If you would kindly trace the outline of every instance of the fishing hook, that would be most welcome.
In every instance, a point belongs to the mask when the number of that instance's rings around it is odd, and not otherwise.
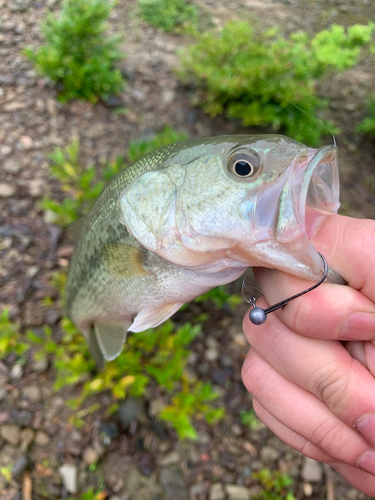
[[[256,298],[252,297],[249,299],[244,298],[253,306],[249,313],[249,318],[252,323],[256,325],[260,325],[264,324],[267,318],[267,314],[275,311],[279,309],[283,309],[290,301],[295,299],[313,290],[322,284],[326,278],[328,273],[328,265],[326,260],[324,256],[319,252],[318,252],[323,261],[324,267],[323,276],[317,283],[305,290],[264,309],[260,307],[256,306]],[[245,284],[245,280],[243,281],[243,288]]]

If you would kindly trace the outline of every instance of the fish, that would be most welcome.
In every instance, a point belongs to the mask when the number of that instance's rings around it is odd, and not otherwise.
[[[153,151],[121,171],[106,187],[81,222],[69,270],[66,289],[67,314],[88,340],[90,348],[99,364],[115,359],[121,352],[128,332],[139,332],[157,326],[173,315],[185,303],[217,286],[234,281],[252,266],[274,268],[310,280],[316,279],[322,271],[322,258],[310,242],[326,215],[336,214],[339,207],[339,180],[336,145],[311,148],[286,136],[274,135],[232,135],[194,139],[175,143]],[[332,270],[333,281],[339,281]]]

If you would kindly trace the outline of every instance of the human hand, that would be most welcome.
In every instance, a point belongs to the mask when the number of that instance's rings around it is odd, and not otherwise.
[[[375,496],[375,348],[373,342],[375,335],[375,221],[353,219],[339,216],[329,216],[313,241],[315,247],[326,257],[329,265],[347,280],[349,287],[325,283],[310,293],[289,303],[287,307],[269,315],[266,323],[261,326],[252,325],[246,313],[243,325],[245,334],[252,347],[245,361],[242,372],[244,384],[253,395],[254,410],[262,421],[287,444],[313,459],[328,463],[354,486],[369,495]],[[267,307],[312,285],[275,270],[257,269],[255,273],[265,295],[265,299],[258,300],[257,305]]]

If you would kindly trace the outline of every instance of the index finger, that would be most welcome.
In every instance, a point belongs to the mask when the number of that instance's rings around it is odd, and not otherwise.
[[[306,336],[318,338],[345,340],[371,340],[375,338],[375,251],[375,221],[354,219],[338,216],[328,216],[313,242],[316,247],[327,259],[331,267],[345,278],[350,286],[343,286],[326,283],[302,297],[290,302],[284,310],[275,313],[292,330]],[[309,287],[311,283],[275,270],[256,269],[255,274],[269,303],[272,304],[297,293]]]

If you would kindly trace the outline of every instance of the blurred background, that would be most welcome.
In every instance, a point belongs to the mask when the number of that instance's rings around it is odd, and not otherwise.
[[[82,336],[64,314],[64,291],[67,269],[74,245],[67,227],[86,212],[110,178],[150,150],[185,138],[238,133],[282,133],[310,146],[331,144],[333,132],[340,147],[341,214],[374,218],[375,192],[375,29],[375,7],[371,0],[242,0],[232,2],[221,0],[117,0],[0,0],[0,499],[165,500],[222,500],[367,499],[326,466],[300,455],[278,440],[253,414],[250,396],[241,383],[240,372],[248,347],[240,326],[246,309],[236,284],[216,289],[183,308],[160,328],[130,337],[121,356],[98,371]]]

